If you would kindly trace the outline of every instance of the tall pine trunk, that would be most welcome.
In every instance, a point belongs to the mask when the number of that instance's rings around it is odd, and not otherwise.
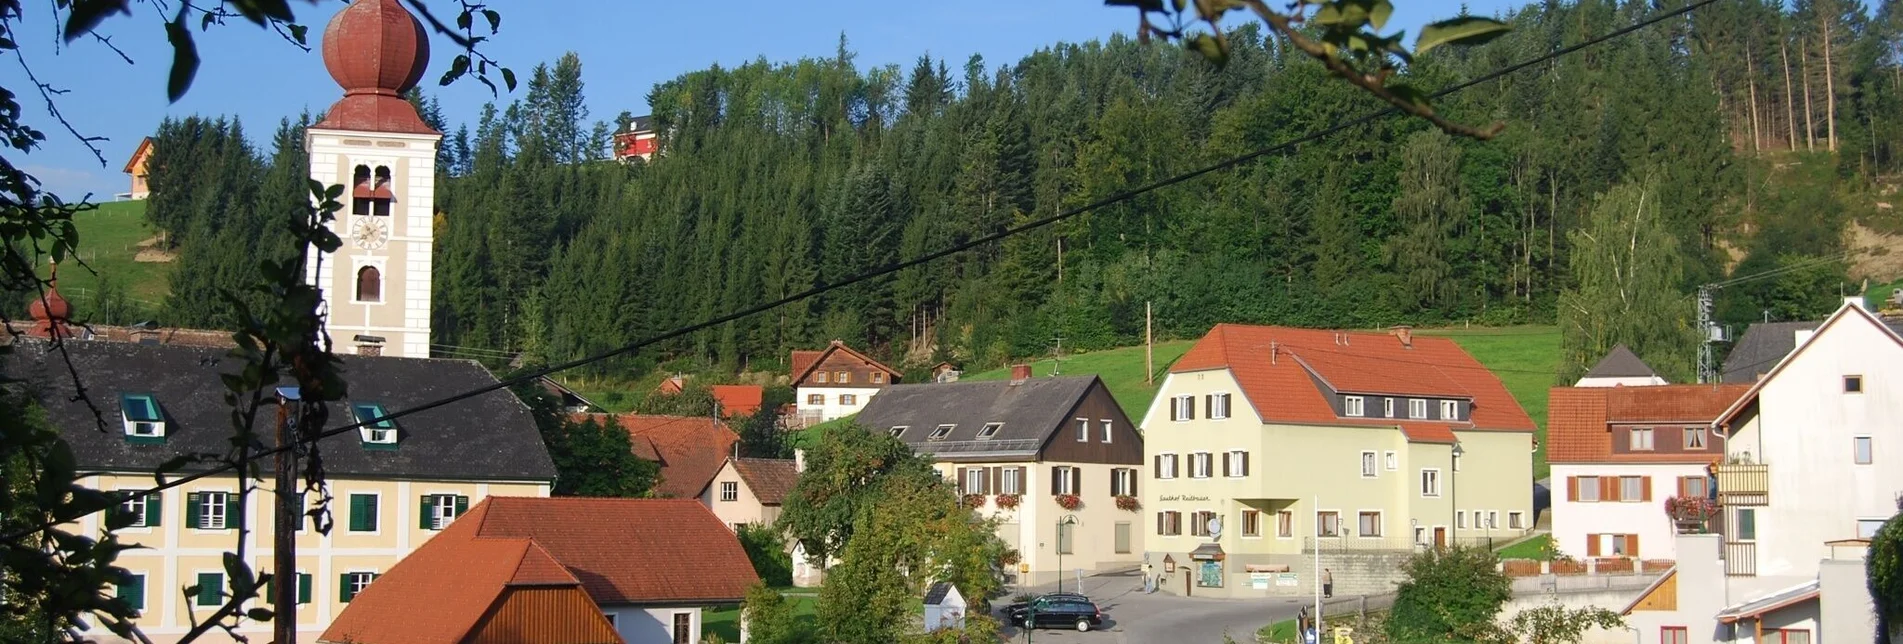
[[[1790,66],[1788,58],[1788,40],[1780,36],[1780,53],[1786,90],[1787,124],[1789,131],[1788,149],[1795,150],[1797,141],[1795,122],[1794,94],[1791,79]]]
[[[1828,142],[1828,149],[1833,152],[1837,150],[1837,141],[1835,124],[1836,112],[1832,58],[1832,47],[1831,20],[1827,13],[1819,11],[1820,21],[1822,25],[1822,51],[1824,59],[1826,90],[1826,119]]]
[[[1803,80],[1805,123],[1804,133],[1808,150],[1814,151],[1815,143],[1814,120],[1811,96],[1812,92],[1810,80],[1811,76],[1808,65],[1808,51],[1800,46],[1800,67]]]
[[[1747,61],[1746,74],[1748,86],[1750,118],[1754,151],[1761,152],[1763,147],[1763,140],[1761,130],[1755,84],[1755,64],[1748,45],[1745,47]]]

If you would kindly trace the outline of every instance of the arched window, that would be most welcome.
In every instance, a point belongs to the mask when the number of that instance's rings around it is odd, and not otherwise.
[[[366,165],[359,165],[354,168],[352,184],[353,188],[352,215],[363,216],[369,215],[371,210],[369,195],[371,188],[372,170]]]
[[[381,302],[381,277],[380,272],[375,266],[364,266],[357,272],[356,299],[361,302]]]
[[[372,201],[373,215],[385,217],[390,216],[391,202],[393,198],[391,169],[386,166],[378,166],[375,170],[373,197]]]

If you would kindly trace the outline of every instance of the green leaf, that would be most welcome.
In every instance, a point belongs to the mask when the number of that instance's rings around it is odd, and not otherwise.
[[[167,39],[174,48],[174,58],[168,78],[167,88],[169,101],[175,102],[183,96],[191,85],[201,61],[191,34],[181,21],[166,22]]]
[[[456,17],[457,28],[466,31],[471,28],[473,21],[473,14],[469,11],[463,11]]]
[[[250,619],[255,621],[264,622],[272,621],[275,614],[272,609],[260,607],[250,608],[245,615]]]
[[[295,41],[300,45],[307,44],[307,37],[308,27],[304,25],[292,23],[285,26]]]
[[[1488,18],[1473,16],[1463,16],[1429,24],[1423,27],[1420,35],[1415,44],[1414,55],[1419,56],[1439,46],[1448,45],[1471,46],[1485,43],[1509,31],[1510,27],[1502,22]]]
[[[510,69],[505,67],[500,70],[506,86],[509,91],[513,91],[516,87],[516,78],[514,72]]]
[[[492,34],[499,32],[499,26],[501,19],[501,14],[497,11],[485,9],[482,12],[485,18],[488,22],[490,26]]]
[[[92,31],[106,18],[115,13],[131,14],[125,0],[75,0],[71,5],[62,35],[65,41],[70,43],[79,37]]]
[[[250,568],[234,552],[224,552],[223,557],[223,564],[229,580],[234,595],[241,596],[254,595],[256,590],[256,581]]]
[[[442,76],[439,82],[440,85],[449,85],[468,72],[470,65],[470,58],[466,55],[458,55],[452,62],[451,66]]]
[[[1376,0],[1368,14],[1369,25],[1373,31],[1379,32],[1393,13],[1393,6],[1389,0]]]

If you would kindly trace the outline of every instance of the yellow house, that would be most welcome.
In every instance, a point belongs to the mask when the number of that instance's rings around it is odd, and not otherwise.
[[[149,190],[147,179],[149,174],[148,163],[153,150],[153,138],[145,137],[140,142],[124,167],[123,172],[129,175],[131,180],[130,191],[119,196],[127,199],[138,200],[146,199],[149,195]]]
[[[1313,593],[1317,581],[1316,554],[1342,594],[1390,591],[1405,557],[1417,548],[1456,543],[1482,544],[1518,536],[1531,529],[1533,422],[1495,377],[1448,338],[1417,337],[1404,327],[1385,334],[1223,324],[1215,327],[1171,368],[1142,424],[1149,463],[1144,501],[1149,514],[1146,558],[1165,591],[1202,596],[1251,596]]]
[[[547,496],[556,472],[528,410],[510,392],[495,391],[463,402],[385,422],[321,442],[334,522],[328,534],[317,532],[307,518],[297,537],[299,624],[302,639],[314,640],[363,588],[474,505],[491,496]],[[232,432],[219,374],[238,369],[225,348],[67,340],[66,349],[106,427],[100,428],[86,402],[73,402],[73,380],[62,357],[44,340],[20,340],[7,357],[9,375],[24,379],[75,453],[85,486],[107,491],[148,489],[160,464],[182,453],[226,453]],[[235,476],[214,476],[129,503],[118,509],[134,517],[134,524],[117,532],[122,540],[140,547],[121,554],[118,563],[132,574],[115,592],[140,612],[135,624],[154,642],[173,642],[225,602],[218,593],[228,587],[222,556],[238,549],[239,526],[249,527],[244,556],[256,574],[271,572],[275,500],[265,459],[262,488],[240,498]],[[330,406],[330,427],[353,423],[497,382],[475,362],[353,356],[344,361],[350,397]],[[92,514],[71,526],[82,535],[104,530],[106,516]],[[253,622],[243,630],[255,641],[269,640],[270,624]],[[260,430],[269,433],[275,405],[261,413]],[[116,641],[104,632],[87,634],[102,641]],[[187,598],[182,589],[199,585],[200,592]]]

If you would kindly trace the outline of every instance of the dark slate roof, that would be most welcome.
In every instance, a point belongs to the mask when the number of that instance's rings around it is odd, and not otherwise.
[[[1006,380],[891,385],[870,399],[855,419],[858,425],[884,432],[895,426],[909,427],[899,437],[918,451],[948,458],[968,458],[1035,455],[1054,433],[1065,426],[1071,411],[1093,387],[1102,386],[1097,376],[1069,376],[1031,379],[1016,383]],[[978,433],[987,423],[1004,423],[991,439],[978,440]],[[929,436],[939,425],[955,424],[951,433],[939,440],[929,440]]]
[[[21,340],[3,357],[5,374],[24,381],[73,448],[82,470],[150,471],[173,456],[184,453],[225,453],[231,433],[220,374],[238,369],[222,348],[84,341],[66,343],[75,370],[108,424],[101,432],[92,413],[83,402],[72,402],[74,384],[59,354],[44,340]],[[399,442],[397,450],[366,450],[354,434],[335,435],[322,444],[326,470],[330,475],[399,478],[551,481],[557,473],[527,408],[511,392],[501,390],[397,419]],[[472,361],[385,357],[345,356],[343,364],[352,402],[376,402],[393,412],[498,382],[486,369]],[[148,393],[157,398],[167,424],[163,445],[130,445],[121,426],[120,394]],[[355,422],[344,403],[332,403],[328,428]],[[273,414],[265,413],[258,424],[269,442]]]
[[[1624,344],[1618,344],[1584,376],[1588,378],[1654,377],[1658,374]]]
[[[1797,321],[1793,322],[1768,322],[1751,324],[1730,350],[1721,366],[1722,381],[1728,383],[1746,383],[1755,382],[1759,374],[1767,373],[1796,348],[1795,332],[1799,330],[1816,330],[1823,321]],[[1885,325],[1898,334],[1903,336],[1903,318],[1884,318]]]
[[[929,588],[924,600],[924,604],[929,605],[942,605],[948,596],[954,585],[949,582],[936,582]]]

